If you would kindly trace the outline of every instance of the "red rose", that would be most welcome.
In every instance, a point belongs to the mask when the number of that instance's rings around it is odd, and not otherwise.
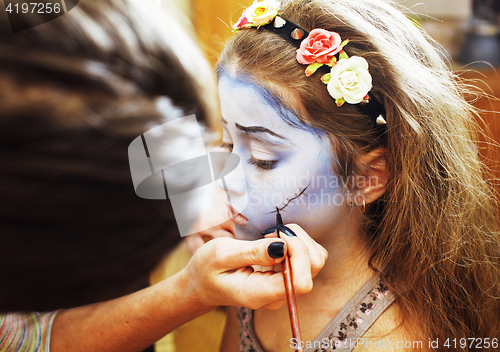
[[[340,35],[337,33],[318,28],[319,29],[313,29],[309,34],[307,38],[302,41],[300,47],[297,51],[297,59],[300,64],[310,64],[316,62],[325,64],[330,62],[333,56],[342,50],[341,42],[342,43]]]

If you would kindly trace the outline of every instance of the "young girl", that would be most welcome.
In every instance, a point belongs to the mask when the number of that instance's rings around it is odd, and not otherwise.
[[[297,299],[304,351],[405,349],[445,351],[498,350],[500,309],[499,264],[499,239],[494,202],[475,143],[475,111],[464,99],[465,90],[445,64],[441,53],[430,38],[388,0],[289,0],[278,3],[273,0],[261,0],[245,10],[235,27],[237,33],[227,43],[218,63],[218,70],[224,145],[240,156],[244,163],[245,179],[226,179],[231,201],[228,207],[234,214],[235,233],[238,238],[255,239],[275,224],[275,214],[278,207],[285,223],[297,223],[330,253],[324,268],[315,279],[313,291]],[[222,351],[290,351],[298,343],[292,339],[286,304],[278,310],[239,310],[229,317]]]

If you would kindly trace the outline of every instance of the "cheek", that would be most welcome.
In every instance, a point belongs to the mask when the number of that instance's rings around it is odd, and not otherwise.
[[[285,176],[288,174],[279,169],[280,172],[266,171],[268,172],[255,172],[249,175],[247,183],[247,187],[249,194],[249,204],[258,205],[260,212],[268,213],[275,210],[276,207],[281,208],[296,197],[308,186],[308,176],[298,177],[291,175]]]
[[[246,213],[252,223],[263,230],[275,225],[275,213],[270,213],[279,207],[287,222],[295,222],[306,225],[317,221],[318,216],[324,219],[336,212],[336,208],[345,202],[340,179],[330,172],[329,158],[311,158],[300,163],[294,163],[293,167],[281,168],[268,171],[257,171],[251,166],[245,170],[249,203]],[[314,159],[315,163],[310,163]]]
[[[344,204],[346,200],[345,193],[340,183],[340,179],[334,176],[327,178],[323,178],[314,179],[309,188],[306,190],[307,196],[305,200],[308,210],[313,209],[317,211],[327,209],[332,209],[340,206]]]
[[[339,180],[334,178],[330,179],[330,183],[324,188],[324,178],[311,178],[309,186],[302,196],[291,202],[286,208],[281,211],[284,221],[290,223],[296,223],[300,226],[313,238],[319,240],[324,234],[328,234],[335,229],[338,223],[342,218],[342,210],[346,200],[346,197],[342,187],[337,186]],[[322,185],[317,185],[319,181]]]

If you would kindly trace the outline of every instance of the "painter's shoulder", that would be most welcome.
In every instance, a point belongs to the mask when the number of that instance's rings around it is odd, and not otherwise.
[[[408,332],[400,318],[399,309],[397,304],[392,304],[375,322],[371,327],[358,342],[353,352],[393,352],[409,351],[430,352],[432,351],[427,340],[424,340]]]

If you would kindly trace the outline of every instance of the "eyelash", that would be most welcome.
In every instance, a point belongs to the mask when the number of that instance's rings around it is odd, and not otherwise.
[[[276,160],[268,161],[270,160],[265,160],[257,159],[252,156],[251,157],[248,161],[249,164],[253,165],[258,168],[264,170],[269,170],[273,169],[278,161]]]
[[[259,169],[265,170],[269,170],[273,169],[278,161],[276,160],[266,160],[256,159],[252,155],[248,161],[248,163],[254,166]],[[233,150],[233,144],[225,143],[224,142],[220,144],[220,148],[221,147],[230,151],[231,153]]]

